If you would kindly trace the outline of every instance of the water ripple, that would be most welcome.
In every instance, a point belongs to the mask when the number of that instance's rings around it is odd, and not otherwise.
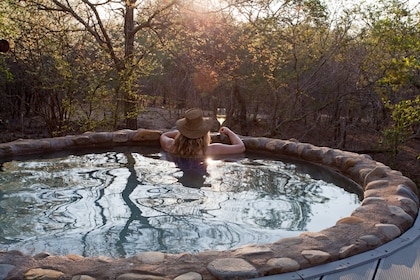
[[[245,158],[225,161],[221,160],[210,160],[205,163],[205,172],[190,174],[180,168],[179,163],[165,159],[167,155],[159,153],[145,155],[131,152],[106,152],[81,155],[72,155],[59,158],[4,162],[0,178],[0,250],[18,249],[30,254],[46,251],[56,254],[78,254],[86,256],[105,255],[113,257],[127,257],[142,251],[185,252],[197,252],[205,250],[224,250],[251,243],[264,243],[276,241],[280,238],[298,235],[303,231],[316,231],[333,225],[339,218],[349,215],[360,203],[356,194],[347,192],[331,183],[316,179],[300,171],[296,165],[274,160]]]

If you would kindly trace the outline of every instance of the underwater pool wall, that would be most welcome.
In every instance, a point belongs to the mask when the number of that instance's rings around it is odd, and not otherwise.
[[[378,247],[398,237],[412,226],[419,209],[418,189],[414,182],[400,173],[379,162],[373,160],[370,156],[288,140],[266,138],[242,137],[248,151],[265,153],[274,156],[285,156],[317,164],[333,169],[357,183],[363,191],[364,197],[360,207],[356,208],[350,216],[338,220],[335,225],[317,232],[305,232],[296,237],[284,238],[272,243],[260,245],[251,244],[227,251],[207,251],[196,254],[187,253],[175,254],[168,254],[160,252],[140,252],[133,257],[117,259],[100,256],[90,258],[77,255],[57,256],[42,252],[34,256],[26,255],[18,251],[0,251],[0,278],[11,279],[82,279],[86,280],[97,279],[173,279],[182,280],[205,279],[246,279],[294,271],[346,258]],[[18,156],[60,151],[66,149],[125,146],[159,145],[159,137],[162,131],[140,129],[138,130],[123,130],[112,132],[93,132],[62,137],[16,141],[0,144],[0,156],[2,160]]]

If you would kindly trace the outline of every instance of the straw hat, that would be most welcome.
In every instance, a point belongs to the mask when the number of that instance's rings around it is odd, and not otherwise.
[[[207,117],[203,117],[203,113],[201,109],[194,108],[186,111],[185,113],[185,117],[181,119],[177,120],[176,125],[177,129],[179,130],[181,134],[188,138],[192,139],[196,139],[202,137],[207,134],[210,130],[213,124],[213,120]]]

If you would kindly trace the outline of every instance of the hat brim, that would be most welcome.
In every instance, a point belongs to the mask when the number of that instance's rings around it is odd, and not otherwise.
[[[192,139],[196,139],[205,136],[211,129],[213,125],[213,121],[211,118],[205,117],[204,117],[198,126],[193,127],[188,127],[187,122],[188,121],[184,118],[180,119],[176,121],[176,126],[180,133],[186,137]]]

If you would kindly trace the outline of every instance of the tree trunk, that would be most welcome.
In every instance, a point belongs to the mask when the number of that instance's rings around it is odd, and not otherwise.
[[[418,139],[420,139],[420,125],[417,129],[416,133],[414,134],[413,138]]]
[[[236,107],[233,103],[232,106],[234,108],[239,108],[239,113],[240,133],[246,135],[248,135],[247,118],[247,113],[246,102],[240,92],[239,85],[235,84],[233,89],[233,93],[234,99],[237,103]]]
[[[121,77],[123,80],[124,88],[123,86],[124,94],[124,110],[126,122],[126,127],[130,129],[137,129],[137,99],[135,93],[133,93],[131,80],[133,75],[126,72],[132,72],[131,68],[133,63],[134,45],[134,39],[135,35],[134,30],[134,12],[136,0],[126,1],[125,25],[124,29],[125,35],[125,59]]]

